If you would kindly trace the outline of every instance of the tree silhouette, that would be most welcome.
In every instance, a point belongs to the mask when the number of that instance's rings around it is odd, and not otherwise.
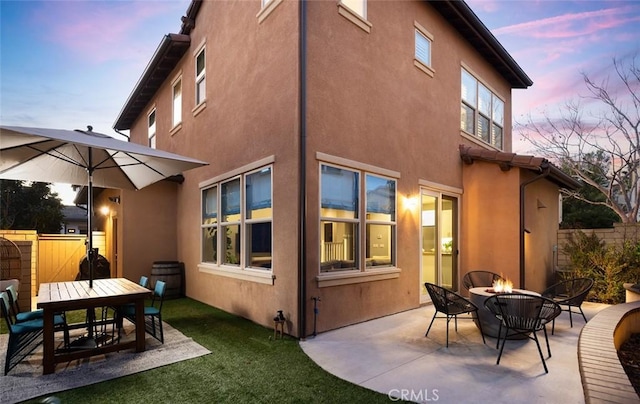
[[[571,197],[589,204],[609,207],[625,223],[639,222],[640,190],[639,186],[640,168],[640,67],[637,62],[637,55],[626,59],[613,59],[612,74],[599,82],[582,72],[582,77],[589,94],[581,101],[568,101],[560,111],[560,117],[553,117],[546,111],[541,120],[535,120],[530,114],[525,124],[519,124],[519,134],[533,145],[535,153],[543,156],[562,167],[569,175],[580,180],[588,187],[588,191],[564,192]],[[595,106],[598,113],[589,112]]]
[[[59,233],[63,223],[62,203],[57,194],[51,192],[50,184],[38,182],[28,183],[24,181],[10,180],[0,180],[0,228],[4,229],[25,230],[35,230],[39,233]]]

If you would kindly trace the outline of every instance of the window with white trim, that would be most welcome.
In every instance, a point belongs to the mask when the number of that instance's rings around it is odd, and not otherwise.
[[[204,47],[197,53],[196,58],[195,84],[196,86],[196,106],[199,105],[206,100],[206,62],[205,49]]]
[[[322,164],[320,170],[321,181],[320,222],[320,272],[325,273],[338,271],[361,270],[361,254],[366,268],[395,266],[396,222],[396,180],[360,171],[330,165]],[[365,203],[362,207],[360,202],[363,198]],[[364,187],[360,184],[364,177]]]
[[[348,8],[364,19],[366,19],[366,0],[340,0],[340,3]]]
[[[172,123],[172,127],[178,126],[182,121],[182,81],[180,76],[173,84],[172,89]]]
[[[148,143],[149,147],[154,148],[156,148],[156,109],[154,108],[148,115]]]
[[[415,30],[415,59],[427,67],[431,67],[431,48],[432,38],[426,33],[416,27]]]
[[[489,144],[499,149],[503,149],[504,139],[504,102],[498,96],[466,70],[461,69],[461,129],[465,132],[476,137]]]
[[[202,262],[234,267],[242,269],[248,268],[266,270],[271,270],[272,266],[272,166],[267,166],[256,170],[225,180],[202,189]]]

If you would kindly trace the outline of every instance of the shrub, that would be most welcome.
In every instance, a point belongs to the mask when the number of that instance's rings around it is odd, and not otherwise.
[[[608,245],[595,234],[588,235],[581,231],[577,231],[569,235],[569,239],[563,250],[568,255],[571,262],[571,269],[575,277],[586,277],[594,280],[594,285],[589,296],[588,300],[612,304],[624,303],[624,291],[623,284],[627,282],[636,283],[640,282],[640,240],[625,240],[619,245]]]

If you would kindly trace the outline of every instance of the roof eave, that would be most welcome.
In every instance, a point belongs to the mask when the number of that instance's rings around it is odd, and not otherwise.
[[[175,67],[190,45],[190,36],[182,34],[167,34],[163,38],[151,59],[119,114],[113,126],[117,130],[128,130],[154,95],[160,83],[164,81]]]
[[[446,1],[438,0],[427,0],[430,4],[472,44],[478,51],[483,56],[508,80],[512,88],[519,88],[523,89],[531,86],[533,82],[507,51],[465,2],[461,0],[450,0]]]

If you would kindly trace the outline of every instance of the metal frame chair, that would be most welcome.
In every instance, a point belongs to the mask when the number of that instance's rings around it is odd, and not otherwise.
[[[13,321],[15,324],[33,320],[43,320],[43,310],[41,309],[30,311],[20,311],[18,300],[18,293],[13,285],[9,285],[6,289],[8,300],[9,314],[13,316]],[[64,312],[60,313],[56,313],[54,317],[54,331],[62,331],[64,334],[64,341],[65,347],[69,346],[70,339],[69,334],[69,329]]]
[[[496,364],[500,363],[501,356],[503,352],[506,341],[509,336],[522,335],[535,341],[545,372],[548,373],[548,369],[536,333],[542,330],[544,333],[548,354],[551,358],[551,353],[546,329],[546,325],[561,313],[562,309],[557,303],[550,299],[540,296],[525,294],[511,293],[509,294],[497,294],[492,296],[485,300],[484,306],[500,320],[500,327],[498,335],[498,346],[502,342]],[[504,328],[504,336],[501,335]]]
[[[449,337],[449,322],[454,319],[456,333],[457,331],[457,316],[460,314],[472,314],[472,317],[466,319],[471,319],[478,318],[478,308],[471,302],[463,296],[439,286],[431,283],[424,283],[425,286],[430,296],[435,309],[436,310],[427,330],[424,336],[428,336],[431,326],[436,318],[447,318],[446,339],[446,347],[448,347]],[[486,344],[480,321],[477,322],[484,343]],[[437,317],[438,312],[445,314],[446,317]]]
[[[9,337],[5,360],[4,375],[6,375],[20,362],[30,354],[40,345],[43,343],[43,323],[42,319],[25,321],[20,323],[15,323],[10,312],[9,298],[7,292],[0,292],[0,304],[3,317],[4,316],[9,332]]]
[[[574,312],[571,307],[576,307],[581,314],[586,324],[587,320],[581,306],[593,286],[594,282],[592,279],[586,278],[576,278],[559,282],[551,286],[542,292],[542,296],[551,299],[560,305],[563,311],[568,311],[569,313],[571,327],[573,327],[572,315]],[[552,334],[554,334],[555,326],[555,319],[552,325]]]
[[[488,286],[491,287],[496,280],[505,280],[502,276],[496,273],[488,271],[480,270],[472,271],[465,274],[463,278],[462,283],[463,287],[468,291],[474,287]]]
[[[158,280],[155,284],[152,298],[150,306],[145,306],[144,310],[145,320],[145,331],[157,339],[162,343],[164,342],[162,324],[161,311],[166,290],[166,282]],[[125,306],[123,309],[123,316],[130,321],[135,323],[135,307],[129,306]]]

